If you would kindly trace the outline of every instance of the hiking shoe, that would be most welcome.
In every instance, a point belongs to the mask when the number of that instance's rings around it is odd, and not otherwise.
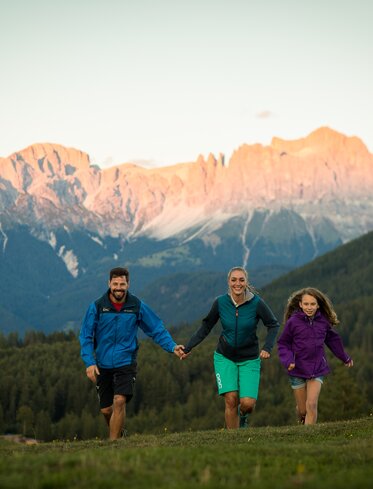
[[[248,426],[248,414],[242,415],[243,414],[239,414],[239,428],[247,428]]]

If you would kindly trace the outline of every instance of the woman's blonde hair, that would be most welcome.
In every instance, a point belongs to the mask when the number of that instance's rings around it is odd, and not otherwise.
[[[227,280],[229,281],[231,274],[235,271],[241,271],[245,276],[247,284],[246,285],[246,290],[250,291],[252,293],[257,293],[256,289],[249,283],[248,273],[247,273],[246,269],[240,266],[235,266],[230,269],[227,276]],[[227,291],[230,292],[230,289]]]
[[[295,292],[289,297],[285,311],[284,316],[284,324],[294,312],[300,309],[299,303],[301,302],[304,295],[310,295],[316,299],[320,310],[327,318],[332,325],[335,326],[339,323],[336,312],[334,310],[333,305],[327,295],[323,293],[319,290],[315,288],[311,287],[306,287]]]

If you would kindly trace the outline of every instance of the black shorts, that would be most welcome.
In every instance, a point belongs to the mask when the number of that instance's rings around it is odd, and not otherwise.
[[[99,368],[100,374],[97,378],[96,387],[101,409],[111,406],[113,403],[114,395],[122,395],[126,397],[127,404],[131,399],[133,397],[134,387],[136,379],[137,368],[136,364],[132,364],[116,368],[110,369]]]

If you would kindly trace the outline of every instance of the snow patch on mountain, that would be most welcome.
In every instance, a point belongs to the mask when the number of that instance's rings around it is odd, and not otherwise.
[[[212,216],[211,216],[200,223],[200,227],[185,238],[182,242],[187,243],[195,239],[201,239],[206,245],[210,245],[213,249],[220,244],[220,238],[212,233],[214,233],[221,228],[223,224],[227,222],[235,216],[235,214],[231,214],[218,211]]]
[[[101,246],[104,247],[104,245],[103,241],[99,239],[99,238],[95,236],[90,235],[88,236],[92,239],[91,240],[95,242]]]
[[[79,274],[79,264],[77,256],[76,256],[72,250],[66,250],[65,245],[61,246],[58,252],[58,256],[63,260],[69,273],[75,278],[77,278]]]
[[[7,243],[8,242],[8,238],[6,234],[4,232],[2,228],[2,224],[0,222],[0,233],[3,238],[4,238],[3,243],[2,249],[3,253],[5,252]]]
[[[243,230],[241,236],[241,241],[243,248],[243,266],[246,267],[249,259],[250,253],[250,249],[247,245],[246,237],[248,228],[251,221],[253,215],[253,211],[249,211],[246,219],[244,225]]]
[[[53,232],[52,231],[49,235],[48,243],[49,243],[51,247],[55,250],[56,248],[57,243],[57,239],[55,233]]]
[[[145,235],[152,238],[160,240],[166,239],[170,237],[178,235],[186,229],[193,228],[202,224],[207,219],[203,206],[189,207],[186,204],[182,203],[173,207],[166,207],[158,216],[156,216],[153,220],[143,227],[139,235]]]

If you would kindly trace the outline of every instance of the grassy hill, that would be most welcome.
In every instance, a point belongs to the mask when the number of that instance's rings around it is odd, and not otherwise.
[[[321,424],[313,426],[271,427],[229,431],[223,430],[178,433],[158,435],[136,435],[117,441],[54,442],[31,446],[22,446],[0,440],[0,485],[3,489],[76,488],[82,489],[103,488],[168,488],[189,489],[193,487],[232,489],[247,487],[254,489],[310,488],[361,489],[370,487],[373,476],[373,417],[356,420]]]

